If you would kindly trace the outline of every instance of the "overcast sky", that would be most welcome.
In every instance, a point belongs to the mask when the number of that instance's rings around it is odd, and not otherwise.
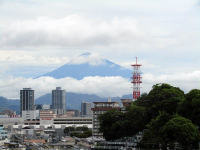
[[[199,88],[200,84],[200,46],[199,42],[200,36],[200,0],[167,0],[163,1],[153,0],[87,0],[0,0],[0,66],[1,70],[0,79],[0,95],[11,98],[15,98],[19,97],[19,90],[24,87],[31,87],[35,89],[38,96],[49,92],[57,86],[62,86],[68,91],[73,92],[77,91],[83,93],[96,94],[102,96],[118,96],[131,93],[131,86],[128,79],[124,79],[120,77],[102,78],[104,77],[89,77],[79,81],[71,78],[57,80],[50,78],[35,79],[31,78],[47,72],[73,60],[82,53],[89,52],[100,58],[105,58],[130,69],[130,64],[134,63],[136,55],[139,57],[139,62],[143,64],[142,68],[143,76],[143,92],[148,92],[152,85],[158,82],[166,82],[179,87],[186,92],[194,88]],[[68,83],[72,83],[73,87],[67,87]],[[116,89],[117,84],[121,84],[121,88]],[[96,82],[103,86],[96,87]],[[93,93],[87,89],[94,88]],[[91,83],[89,88],[87,83]]]

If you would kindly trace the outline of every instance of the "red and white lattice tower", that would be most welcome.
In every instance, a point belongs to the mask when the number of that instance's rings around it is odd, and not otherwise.
[[[132,82],[130,83],[133,83],[133,101],[137,100],[138,97],[140,97],[140,84],[142,83],[141,78],[142,78],[141,75],[140,66],[142,66],[141,64],[137,64],[137,56],[136,58],[136,64],[130,65],[133,67],[133,71]]]

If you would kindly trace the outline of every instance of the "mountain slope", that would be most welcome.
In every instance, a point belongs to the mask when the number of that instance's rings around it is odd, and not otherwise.
[[[77,64],[69,63],[62,66],[50,72],[40,76],[40,77],[45,76],[49,76],[58,79],[66,77],[71,77],[79,80],[85,77],[90,76],[121,76],[125,78],[129,78],[131,75],[131,70],[129,70],[118,65],[108,60],[104,59],[102,59],[100,64],[91,65],[89,62],[85,62],[81,64]]]
[[[4,110],[8,109],[13,110],[17,112],[19,112],[20,102],[19,100],[10,100],[4,97],[0,97],[0,113],[3,109]]]

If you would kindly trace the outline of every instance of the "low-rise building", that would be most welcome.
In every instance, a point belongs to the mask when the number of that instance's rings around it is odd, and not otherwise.
[[[36,104],[35,106],[36,110],[44,110],[51,109],[51,105],[45,104]]]
[[[8,134],[6,130],[4,130],[4,126],[2,125],[0,125],[0,140],[2,140],[8,137]]]
[[[45,125],[49,124],[52,125],[53,123],[53,118],[56,118],[56,112],[55,114],[54,110],[40,110],[40,123],[41,125]]]
[[[67,109],[66,114],[58,115],[56,116],[60,118],[71,117],[80,117],[80,111],[78,110],[68,110]]]
[[[92,128],[92,117],[68,117],[64,118],[54,118],[53,120],[53,124],[56,125],[63,125],[67,127],[70,126],[87,126],[88,128]]]
[[[14,125],[23,124],[24,122],[22,118],[16,118],[18,117],[14,118],[9,118],[11,117],[6,118],[2,117],[4,118],[0,118],[0,124],[5,125],[3,126]]]
[[[23,120],[29,120],[38,119],[39,117],[39,110],[24,110],[26,111],[22,111],[22,116]]]
[[[110,110],[115,109],[120,110],[119,102],[94,102],[94,108],[92,108],[93,114],[93,136],[96,137],[101,137],[102,139],[103,135],[103,134],[99,132],[100,125],[98,117],[99,117],[99,115],[104,113]]]
[[[133,101],[132,99],[121,99],[122,106],[121,111],[125,113],[126,112],[126,108],[130,106],[131,106],[131,105]]]
[[[132,99],[121,99],[121,104],[122,102],[123,107],[126,107],[131,105],[133,101]]]
[[[35,119],[29,120],[30,119],[24,121],[24,125],[40,125],[40,119]]]

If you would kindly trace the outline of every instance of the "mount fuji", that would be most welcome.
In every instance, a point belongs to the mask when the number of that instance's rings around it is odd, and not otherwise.
[[[81,80],[86,77],[96,76],[103,77],[114,77],[119,76],[125,78],[130,78],[131,74],[132,71],[117,64],[107,59],[105,59],[95,54],[85,53],[76,57],[72,58],[69,62],[52,71],[38,77],[36,78],[48,76],[52,77],[56,79],[61,79],[66,77],[70,77],[79,80]],[[115,101],[119,101],[122,98],[132,98],[132,94],[128,94],[123,96],[114,96],[112,97],[108,96],[104,96],[102,97],[94,94],[80,93],[79,93],[75,91],[71,91],[66,93],[66,99],[67,109],[79,109],[80,111],[81,102],[84,101],[90,102],[97,101],[105,101],[109,98],[108,97]],[[19,112],[19,100],[10,100],[6,98],[2,97],[0,97],[0,102],[4,104],[0,107],[0,111],[6,109],[11,109],[16,111]],[[43,95],[36,99],[36,104],[51,104],[51,93],[46,93],[48,94]]]
[[[126,78],[130,78],[131,74],[131,70],[125,68],[106,59],[96,57],[89,53],[85,53],[81,55],[79,55],[78,60],[81,60],[81,63],[76,60],[72,60],[72,61],[52,71],[38,77],[48,76],[58,79],[67,77],[71,77],[80,80],[84,78],[84,77],[91,76],[120,76]]]

